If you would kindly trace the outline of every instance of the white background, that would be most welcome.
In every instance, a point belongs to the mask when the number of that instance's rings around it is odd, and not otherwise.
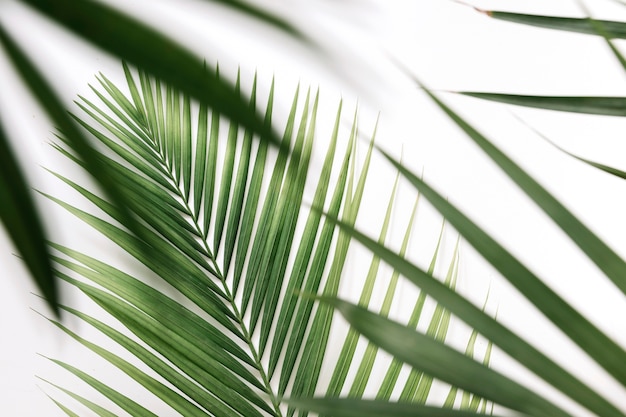
[[[562,95],[625,95],[624,74],[601,39],[526,27],[494,21],[466,6],[442,0],[314,2],[264,2],[300,25],[326,48],[322,55],[225,9],[204,2],[190,1],[115,1],[133,13],[165,27],[171,34],[211,62],[219,61],[224,74],[233,74],[239,64],[245,80],[257,69],[265,85],[275,73],[282,109],[288,108],[296,83],[321,89],[323,109],[319,121],[330,130],[337,101],[343,96],[348,116],[359,101],[362,130],[368,136],[380,111],[378,144],[403,160],[439,189],[601,328],[626,347],[624,298],[580,251],[479,152],[387,58],[391,56],[401,62],[554,193],[622,256],[626,256],[624,225],[626,182],[609,176],[571,159],[542,140],[517,119],[516,115],[571,152],[624,170],[624,122],[616,118],[573,115],[509,107],[461,97],[445,92],[465,90]],[[85,364],[85,371],[107,373],[107,366],[88,355],[34,311],[50,314],[32,293],[36,291],[6,236],[0,233],[0,331],[0,415],[13,416],[64,415],[43,393],[59,393],[34,375],[72,389],[81,385],[37,354]],[[480,305],[490,290],[488,310],[516,330],[626,410],[626,393],[548,324],[466,245],[462,245],[460,290]],[[78,93],[93,98],[87,85],[99,71],[122,85],[121,68],[115,59],[90,49],[13,1],[0,3],[0,18],[51,79],[70,108]],[[53,128],[21,87],[3,56],[0,60],[0,113],[33,187],[80,205],[80,201],[41,168],[49,168],[74,177],[83,175],[60,158],[50,146]],[[106,258],[118,256],[118,252],[51,203],[37,197],[51,239]],[[394,173],[377,157],[358,226],[375,236],[379,225],[368,213],[381,213]],[[499,1],[473,2],[478,7],[541,14],[584,16],[575,1]],[[440,222],[425,203],[421,206],[412,256],[421,263],[431,255]],[[533,379],[503,355],[496,352],[491,365],[533,385],[575,413],[585,414]],[[626,8],[611,1],[593,0],[586,4],[597,18],[626,20]],[[408,213],[413,196],[409,186],[403,185],[400,212]],[[65,291],[62,301],[75,306],[85,302],[78,295]],[[359,281],[350,281],[342,290],[347,297],[355,299]],[[407,214],[395,220],[396,243]],[[456,237],[450,232],[445,245],[451,248]],[[350,272],[358,277],[358,255]],[[317,150],[323,152],[323,136]]]

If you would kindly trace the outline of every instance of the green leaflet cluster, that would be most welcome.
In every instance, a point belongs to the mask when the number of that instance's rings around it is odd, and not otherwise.
[[[103,109],[84,98],[77,104],[97,125],[75,118],[108,151],[99,153],[135,216],[136,235],[129,232],[121,213],[111,203],[69,179],[55,174],[98,208],[100,215],[78,209],[52,196],[47,196],[123,248],[186,299],[168,296],[147,283],[97,259],[54,243],[57,276],[79,289],[134,334],[134,339],[94,317],[66,306],[61,307],[101,331],[155,372],[143,372],[130,362],[85,339],[58,322],[54,322],[64,332],[123,371],[183,416],[234,416],[293,415],[298,410],[283,403],[283,398],[309,398],[321,389],[320,374],[323,360],[334,362],[333,376],[326,390],[329,399],[346,393],[351,398],[362,398],[366,385],[378,383],[371,378],[379,348],[371,342],[361,356],[355,353],[360,336],[354,328],[348,332],[339,358],[325,358],[335,308],[349,305],[336,299],[352,236],[336,227],[336,222],[353,229],[360,208],[373,149],[374,132],[362,166],[358,166],[354,157],[358,135],[356,113],[344,152],[338,155],[342,109],[340,102],[332,134],[308,214],[302,205],[313,147],[319,98],[307,92],[302,111],[298,112],[300,93],[296,91],[280,143],[256,139],[251,131],[231,122],[223,129],[224,120],[205,105],[194,106],[190,98],[140,71],[137,76],[124,64],[130,98],[102,75],[99,81],[105,93],[92,89],[104,105]],[[396,401],[390,393],[400,384],[403,388],[398,400],[424,405],[434,378],[415,369],[406,381],[399,377],[404,358],[390,363],[377,395],[378,401]],[[54,360],[133,416],[156,415],[127,395],[98,381],[97,377],[60,361]],[[452,387],[444,405],[451,408],[459,394],[459,406],[470,411],[488,411],[487,401]],[[451,313],[439,305],[430,320],[426,338],[444,342]],[[368,307],[382,257],[374,254],[358,308]],[[378,316],[383,319],[389,314],[400,274],[394,271]],[[397,185],[396,179],[378,240],[381,245],[386,241]],[[112,415],[99,404],[59,388],[97,415]],[[419,323],[426,296],[424,292],[417,300],[408,324],[414,330]],[[406,254],[417,205],[416,199],[398,257]],[[458,257],[455,253],[443,286],[455,288]],[[272,126],[273,84],[263,111],[267,127]],[[56,148],[78,164],[84,163],[71,152],[71,143],[60,136],[65,145]],[[256,78],[249,97],[250,108],[257,109]],[[353,381],[345,379],[352,363],[359,368]],[[440,246],[436,248],[428,273],[433,274]],[[476,333],[468,344],[467,356],[472,358]],[[326,302],[318,304],[312,295],[319,293]],[[484,361],[489,362],[490,343]],[[60,406],[73,416],[67,405]]]

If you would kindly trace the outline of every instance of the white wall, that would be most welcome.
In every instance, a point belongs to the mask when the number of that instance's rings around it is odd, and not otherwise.
[[[626,183],[578,163],[547,144],[516,119],[515,114],[571,152],[624,169],[624,121],[615,118],[572,115],[509,107],[457,96],[444,91],[472,90],[536,94],[625,95],[624,74],[601,39],[523,27],[496,21],[456,3],[432,0],[380,2],[266,2],[304,26],[329,48],[330,60],[250,21],[239,21],[230,11],[190,0],[174,2],[137,1],[123,6],[167,27],[170,32],[212,61],[218,58],[227,75],[241,65],[244,78],[256,69],[267,82],[274,72],[282,96],[287,98],[297,82],[320,87],[328,113],[319,117],[331,126],[335,104],[341,95],[351,107],[359,100],[364,132],[370,132],[378,111],[382,111],[378,144],[398,156],[403,146],[404,161],[432,183],[598,325],[626,347],[623,317],[625,306],[621,296],[600,272],[483,156],[385,56],[397,58],[525,168],[625,257],[623,214],[626,207]],[[37,375],[69,388],[81,385],[36,354],[87,363],[86,371],[105,372],[106,365],[92,359],[33,310],[49,315],[43,303],[30,293],[37,292],[5,235],[0,233],[0,269],[4,287],[0,295],[0,328],[4,336],[0,347],[0,414],[9,416],[64,415],[44,394],[54,390],[33,376]],[[623,390],[572,347],[465,244],[462,251],[461,290],[480,305],[490,287],[490,312],[498,311],[498,320],[515,328],[564,365],[626,409]],[[0,18],[33,54],[69,106],[77,94],[91,95],[87,86],[98,72],[123,83],[117,61],[90,49],[33,15],[15,1],[0,4]],[[1,115],[33,187],[80,204],[78,199],[43,170],[41,166],[83,177],[48,146],[53,137],[51,126],[25,93],[3,57],[0,61]],[[113,258],[117,253],[56,206],[38,197],[51,239]],[[479,7],[542,14],[583,15],[574,1],[559,0],[550,2],[502,0],[474,3]],[[383,205],[375,190],[387,190],[394,174],[379,158],[377,175],[370,177],[368,209],[379,213]],[[424,234],[413,244],[416,252],[433,247],[439,225],[436,215],[425,205],[418,229]],[[626,19],[626,9],[610,1],[594,0],[588,4],[597,18]],[[502,354],[493,356],[493,368],[506,370],[516,366]],[[64,301],[75,306],[84,302],[76,293],[64,292]],[[374,236],[378,225],[368,223],[365,214],[359,225]],[[518,379],[535,381],[520,369]],[[553,395],[550,390],[533,381],[538,390]],[[401,192],[411,194],[405,183]]]

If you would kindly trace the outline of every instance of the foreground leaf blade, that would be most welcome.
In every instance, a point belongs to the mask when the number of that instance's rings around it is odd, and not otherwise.
[[[236,0],[208,0],[210,1],[224,4],[232,8],[264,22],[291,35],[302,40],[307,40],[304,34],[296,27],[286,20],[277,15],[273,14],[253,5],[253,4],[247,2]]]
[[[236,92],[233,86],[219,78],[189,51],[161,33],[134,19],[102,3],[70,0],[24,0],[30,5],[58,23],[101,48],[139,67],[151,72],[154,76],[167,82],[183,92],[205,103],[221,114],[259,134],[264,140],[279,142],[273,132],[265,126],[260,118]]]
[[[292,398],[288,400],[291,405],[300,409],[311,411],[324,415],[330,415],[334,417],[387,417],[391,416],[398,417],[475,417],[478,415],[473,412],[442,408],[433,406],[427,406],[409,403],[393,402],[378,400],[365,400],[342,398]]]
[[[295,363],[303,345],[307,324],[310,320],[313,307],[313,300],[298,296],[297,305],[290,304],[281,309],[279,321],[290,319],[293,323],[290,336],[285,345],[274,342],[270,356],[270,374],[273,373],[282,349],[284,348],[285,354],[281,370],[278,391],[280,395],[284,394],[292,374],[295,369]],[[329,257],[330,248],[336,228],[330,221],[325,220],[316,249],[312,259],[310,268],[303,286],[303,293],[316,293],[319,288],[326,261]],[[349,142],[347,146],[328,210],[333,216],[338,216],[343,201],[349,198],[349,192],[346,188],[346,183],[352,180],[349,170],[355,138],[355,134],[351,134]],[[280,337],[285,338],[286,332],[281,332]],[[274,337],[278,337],[278,331]],[[295,319],[291,318],[295,315]]]
[[[243,222],[242,215],[246,188],[248,180],[252,150],[253,133],[247,130],[244,133],[242,147],[240,153],[233,192],[231,206],[228,216],[228,220],[224,245],[224,261],[223,273],[226,277],[229,272],[235,247],[235,244],[240,228]],[[256,104],[256,74],[255,76],[250,97],[250,104],[251,108],[255,108]]]
[[[100,417],[117,417],[115,414],[98,405],[91,401],[57,385],[45,380],[41,378],[39,378],[51,385],[68,395],[78,402],[91,410],[95,413]],[[80,417],[54,399],[52,399],[58,407],[59,406],[69,417]]]
[[[149,417],[159,417],[131,399],[115,390],[100,382],[100,381],[86,373],[68,364],[58,360],[48,358],[53,362],[62,367],[84,381],[113,402],[132,415],[139,415]],[[63,327],[59,323],[54,323],[64,331],[69,332],[69,330]],[[137,370],[137,377],[140,378],[141,371]],[[70,336],[78,336],[70,332]],[[131,366],[131,365],[124,361],[121,361]],[[145,376],[143,372],[141,376]]]
[[[517,335],[440,282],[427,273],[355,229],[349,224],[327,214],[327,219],[339,225],[343,231],[349,234],[391,266],[456,316],[460,318],[529,369],[577,402],[600,415],[608,415],[625,416],[622,412],[571,374],[559,366],[546,356]],[[421,187],[422,195],[432,201],[430,194],[425,187]],[[445,198],[438,196],[439,200],[447,203]],[[403,168],[399,168],[401,172],[407,171]]]
[[[260,314],[261,307],[263,309],[262,323],[260,335],[259,348],[260,355],[264,352],[271,328],[274,321],[274,314],[277,306],[280,290],[287,266],[288,259],[291,249],[296,226],[301,210],[303,193],[308,171],[313,142],[318,102],[318,97],[315,98],[313,108],[309,116],[309,92],[306,101],[289,164],[282,186],[281,193],[275,209],[273,224],[270,230],[270,236],[275,236],[273,245],[265,255],[269,255],[269,259],[264,259],[262,264],[266,272],[266,278],[255,288],[255,300],[252,304],[250,321],[252,330]]]
[[[137,358],[204,408],[217,415],[237,415],[229,407],[251,416],[260,417],[260,413],[245,400],[254,396],[249,389],[240,391],[221,383],[224,379],[219,379],[211,372],[206,372],[207,368],[200,363],[188,364],[193,361],[192,356],[181,356],[185,349],[175,352],[164,339],[159,340],[159,336],[163,336],[168,333],[152,334],[150,338],[145,338],[149,331],[140,338],[154,348],[159,347],[159,353],[175,365],[176,369],[136,342],[109,326],[89,316],[78,312],[70,308],[63,308],[93,326],[130,352]],[[178,369],[190,376],[191,380],[184,376]],[[96,297],[97,302],[104,302],[103,298]],[[129,315],[140,316],[129,312],[133,309],[128,309]],[[123,321],[128,323],[128,319]],[[136,332],[131,327],[131,331]]]
[[[218,197],[215,225],[213,248],[214,252],[217,253],[221,244],[223,231],[226,223],[226,216],[230,203],[230,199],[237,145],[239,125],[231,122],[229,128],[225,154],[224,158]],[[236,92],[239,93],[240,85],[240,76],[238,72],[236,87]]]
[[[185,415],[203,417],[207,415],[196,406],[177,393],[160,382],[141,371],[136,367],[116,355],[110,353],[94,344],[82,339],[67,329],[55,323],[61,327],[64,331],[81,343],[94,351],[110,362],[164,401],[174,409]],[[55,363],[71,372],[117,404],[130,414],[136,416],[156,417],[158,416],[130,398],[112,389],[86,373],[66,363],[56,360],[50,359]]]
[[[338,299],[321,297],[320,301],[330,304],[340,312],[348,322],[367,338],[406,363],[450,384],[475,392],[509,408],[532,415],[569,416],[566,412],[522,386],[460,353],[438,341],[362,308]]]
[[[242,314],[246,311],[254,289],[258,281],[263,256],[267,249],[272,244],[269,240],[273,237],[269,235],[270,231],[271,220],[278,200],[278,192],[268,194],[263,203],[257,228],[250,252],[250,258],[246,272],[246,279],[244,283],[242,307]],[[286,165],[288,161],[287,151],[290,147],[295,122],[299,93],[299,86],[296,90],[284,132],[279,154],[274,165],[268,189],[273,190],[280,190],[280,186],[283,180]]]
[[[45,243],[46,241],[44,230],[25,179],[12,152],[0,120],[0,218],[20,255],[42,293],[52,311],[59,317],[57,284],[52,269],[49,252]]]
[[[584,350],[621,383],[626,385],[626,370],[621,365],[626,357],[626,352],[618,345],[599,330],[543,283],[509,253],[451,205],[439,196],[420,179],[403,169],[405,176],[425,194],[428,193],[428,198],[438,209],[495,268],[499,271],[548,317]],[[550,217],[605,274],[622,292],[626,295],[626,262],[622,259],[546,190],[481,134],[431,93],[426,90],[431,98],[468,136],[477,145]],[[385,154],[393,165],[400,165]]]

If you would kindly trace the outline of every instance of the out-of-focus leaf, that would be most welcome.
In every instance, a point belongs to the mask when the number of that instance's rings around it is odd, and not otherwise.
[[[563,152],[576,159],[587,164],[607,173],[626,180],[626,172],[610,166],[589,160],[578,156],[567,151],[563,150]]]
[[[60,129],[82,159],[91,175],[99,182],[118,207],[123,218],[128,221],[128,226],[132,229],[135,224],[127,208],[127,200],[121,194],[118,187],[108,174],[109,170],[102,162],[97,153],[65,111],[62,103],[50,86],[37,69],[21,50],[0,24],[0,42],[3,46],[7,54],[32,93]],[[27,235],[22,238],[40,241],[31,243],[40,247],[46,245],[42,238],[42,233],[36,233],[31,236]],[[53,298],[49,302],[56,306],[56,297],[51,286],[48,291]],[[39,272],[38,281],[43,278],[43,282],[52,280]],[[44,259],[34,262],[40,264],[46,261],[45,251],[38,254],[44,255]],[[34,231],[37,226],[33,226],[33,230],[24,230],[24,232]],[[30,217],[35,214],[31,211]],[[25,216],[29,216],[27,211]],[[29,254],[29,258],[33,256]]]
[[[591,166],[607,173],[626,180],[626,171],[621,170],[610,166],[587,159],[579,156],[570,152],[558,145],[542,133],[536,129],[529,125],[524,121],[518,118],[519,120],[536,134],[550,144],[560,151],[566,154],[571,157]]]
[[[367,310],[336,298],[320,297],[320,301],[331,305],[340,312],[353,327],[370,340],[402,361],[432,376],[482,396],[507,407],[530,415],[561,416],[570,415],[545,399],[499,373],[490,369],[436,340]]]
[[[0,121],[0,218],[20,255],[53,312],[58,316],[58,297],[56,281],[53,274],[50,259],[43,228],[37,212],[29,189],[11,149]]]
[[[477,417],[476,413],[468,411],[455,410],[447,408],[442,408],[434,406],[428,406],[403,402],[393,402],[378,400],[366,400],[343,398],[313,398],[309,399],[299,398],[293,398],[288,400],[290,404],[299,408],[334,417],[387,417],[391,416],[396,417]]]
[[[233,121],[259,134],[262,138],[279,143],[271,129],[263,123],[262,119],[237,93],[232,85],[217,76],[215,72],[204,65],[202,61],[192,53],[160,32],[117,10],[99,2],[66,0],[22,0],[56,22],[103,49],[147,71],[170,84],[182,92],[201,101]]]

